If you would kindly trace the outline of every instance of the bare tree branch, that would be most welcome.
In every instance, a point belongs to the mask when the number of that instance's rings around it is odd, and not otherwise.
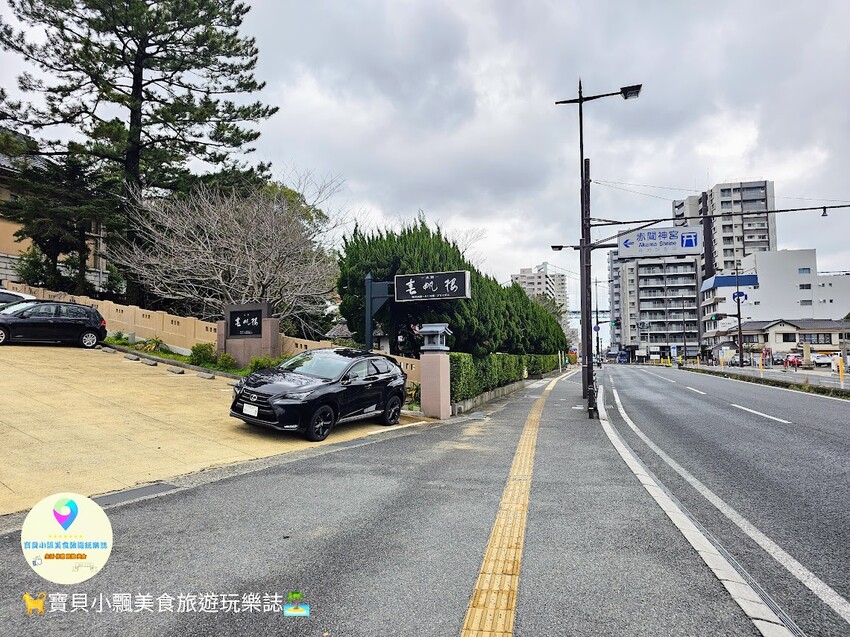
[[[267,301],[272,304],[276,316],[300,319],[307,315],[324,312],[335,282],[337,267],[333,253],[325,247],[326,237],[334,231],[334,220],[317,220],[282,194],[257,189],[247,194],[228,194],[202,187],[186,197],[142,200],[137,196],[129,212],[129,222],[137,240],[110,246],[109,258],[126,269],[151,291],[165,298],[186,302],[205,318],[221,317],[225,305]],[[318,184],[320,196],[333,186]]]

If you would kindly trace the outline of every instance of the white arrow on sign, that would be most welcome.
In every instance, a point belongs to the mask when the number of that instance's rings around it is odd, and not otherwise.
[[[737,291],[733,293],[732,298],[733,300],[737,300],[739,298],[743,298],[741,299],[746,300],[748,298],[746,294],[745,293],[740,291]]]

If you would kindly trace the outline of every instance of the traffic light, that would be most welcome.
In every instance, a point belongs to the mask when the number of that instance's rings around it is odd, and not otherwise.
[[[712,321],[719,321],[728,317],[728,314],[720,313],[717,313],[710,315],[709,319]]]
[[[620,319],[617,319],[610,321],[610,326],[613,327],[620,327],[621,325],[621,321]]]

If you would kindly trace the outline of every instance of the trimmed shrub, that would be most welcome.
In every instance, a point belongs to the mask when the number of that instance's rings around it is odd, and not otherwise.
[[[289,358],[288,356],[283,356],[279,358],[261,357],[252,358],[249,364],[249,371],[254,372],[259,370],[273,368]]]
[[[225,371],[232,370],[238,368],[238,363],[234,356],[228,353],[224,352],[218,356],[217,365],[220,369]]]
[[[189,363],[196,366],[209,367],[216,365],[217,361],[215,346],[211,343],[199,343],[192,346],[191,350],[191,354],[189,359]]]
[[[456,402],[475,397],[487,391],[522,380],[525,375],[526,360],[532,356],[502,354],[493,354],[480,358],[475,358],[470,354],[450,351],[451,401]],[[541,369],[545,367],[545,360],[534,364]],[[542,356],[539,358],[549,360],[550,356]],[[557,367],[557,357],[555,357],[555,367]]]

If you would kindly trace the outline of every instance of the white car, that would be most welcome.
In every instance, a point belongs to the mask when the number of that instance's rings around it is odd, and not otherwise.
[[[830,367],[832,363],[832,357],[828,355],[824,354],[812,354],[811,359],[812,363],[817,367]]]
[[[26,300],[36,300],[35,296],[19,292],[16,292],[0,287],[0,306],[10,303]]]

